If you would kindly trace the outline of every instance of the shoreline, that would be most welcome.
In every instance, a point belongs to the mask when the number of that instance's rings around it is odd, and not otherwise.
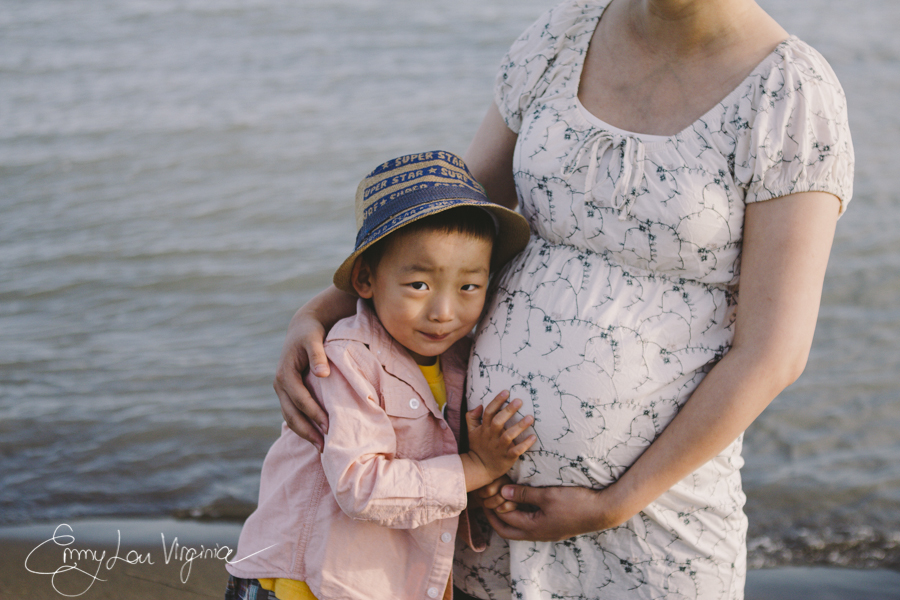
[[[241,524],[233,521],[203,521],[171,518],[141,519],[128,518],[112,519],[106,518],[6,526],[0,528],[0,600],[26,597],[30,600],[50,600],[68,597],[96,600],[165,598],[175,600],[223,597],[228,576],[224,562],[236,549]],[[883,600],[900,599],[900,572],[883,569],[868,570],[810,566],[769,568],[749,571],[747,579],[746,600],[795,600],[800,597],[820,600]]]

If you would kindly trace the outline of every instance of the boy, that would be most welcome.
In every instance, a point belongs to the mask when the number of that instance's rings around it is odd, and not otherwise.
[[[226,599],[426,599],[452,595],[449,584],[455,535],[468,492],[482,487],[502,476],[535,440],[533,434],[518,444],[514,440],[534,421],[529,415],[505,430],[504,425],[522,404],[518,399],[503,406],[508,394],[502,392],[487,406],[465,414],[469,451],[460,453],[456,437],[463,409],[463,381],[469,349],[468,335],[482,312],[491,267],[497,268],[522,249],[529,238],[528,225],[519,214],[489,202],[460,158],[445,151],[399,157],[378,167],[361,182],[356,195],[357,238],[355,250],[334,274],[336,287],[359,296],[356,315],[334,325],[325,343],[332,370],[328,378],[309,377],[309,383],[329,414],[331,422],[322,454],[284,427],[263,465],[258,509],[245,522],[235,560],[227,566],[231,576]],[[467,518],[460,529],[467,535]]]

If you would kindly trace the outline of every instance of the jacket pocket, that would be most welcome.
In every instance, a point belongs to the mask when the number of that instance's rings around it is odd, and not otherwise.
[[[433,417],[424,399],[410,386],[399,381],[383,386],[382,391],[382,400],[384,409],[391,421],[396,437],[396,457],[420,460],[434,456],[435,425]]]

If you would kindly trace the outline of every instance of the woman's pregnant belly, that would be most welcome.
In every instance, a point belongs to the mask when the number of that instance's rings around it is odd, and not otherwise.
[[[733,313],[723,289],[615,265],[606,256],[533,238],[526,249],[500,274],[496,290],[478,329],[469,369],[467,395],[470,408],[490,401],[499,390],[507,389],[524,402],[521,414],[534,414],[537,442],[510,473],[514,480],[529,485],[574,485],[601,488],[616,480],[663,430],[709,369],[727,352],[733,337]]]

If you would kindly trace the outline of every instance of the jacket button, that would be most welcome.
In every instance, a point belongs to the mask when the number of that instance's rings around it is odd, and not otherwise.
[[[420,404],[419,400],[417,398],[413,398],[409,400],[409,404],[410,408],[414,409],[414,410],[419,408]]]
[[[441,540],[445,543],[449,543],[452,539],[452,537],[450,533],[444,532],[441,536]]]
[[[436,587],[432,587],[427,590],[427,595],[432,598],[436,598],[438,595],[438,590]]]
[[[444,421],[440,421],[440,425],[441,429],[446,429],[448,428],[448,424]]]

